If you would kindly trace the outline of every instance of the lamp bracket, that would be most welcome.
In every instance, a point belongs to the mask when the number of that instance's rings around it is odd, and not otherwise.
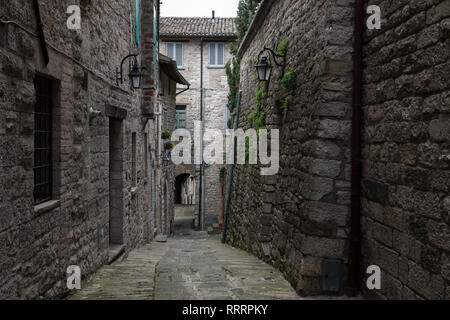
[[[126,60],[132,57],[134,58],[134,61],[137,65],[137,54],[130,54],[128,55],[122,59],[120,66],[120,70],[117,70],[117,85],[122,84],[123,82],[123,65]]]
[[[282,55],[276,54],[272,49],[265,47],[264,48],[259,54],[258,57],[258,61],[260,61],[261,57],[262,54],[267,51],[270,52],[275,63],[278,67],[283,67],[286,66],[278,62],[277,58],[281,58],[285,59],[286,58],[286,54]]]

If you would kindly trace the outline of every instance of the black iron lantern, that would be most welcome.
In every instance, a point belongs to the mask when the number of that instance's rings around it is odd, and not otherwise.
[[[263,53],[267,51],[271,53],[274,63],[279,67],[283,67],[284,69],[284,65],[278,62],[276,58],[284,58],[287,56],[285,55],[280,55],[275,53],[272,49],[265,47],[264,48],[259,54],[258,59],[259,63],[255,65],[255,67],[257,71],[258,78],[260,82],[266,82],[270,81],[273,69],[271,62],[270,56],[265,56],[261,57]]]
[[[258,78],[260,82],[266,82],[270,80],[272,72],[273,67],[271,66],[270,61],[268,58],[269,57],[263,57],[259,63],[260,64],[255,65],[255,66],[257,70]]]
[[[123,65],[125,61],[129,58],[134,58],[134,60],[132,66],[128,75],[130,80],[130,84],[133,89],[139,89],[141,86],[141,82],[144,75],[143,70],[144,72],[145,68],[140,68],[137,61],[137,55],[135,54],[131,54],[122,59],[122,61],[120,67],[117,71],[117,83],[119,86],[119,83],[123,83]]]
[[[132,85],[133,89],[139,89],[141,86],[141,82],[143,75],[143,73],[136,63],[134,63],[132,69],[129,74],[130,82]]]

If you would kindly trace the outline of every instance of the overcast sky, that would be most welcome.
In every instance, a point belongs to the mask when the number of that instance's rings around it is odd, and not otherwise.
[[[235,17],[239,0],[161,0],[161,17],[211,17],[214,9],[216,13],[216,17]]]

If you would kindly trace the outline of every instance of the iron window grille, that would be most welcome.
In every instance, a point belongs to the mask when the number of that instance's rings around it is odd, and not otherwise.
[[[52,187],[53,183],[52,178],[52,100],[53,95],[51,80],[40,76],[36,76],[34,83],[36,95],[36,99],[34,116],[35,120],[34,143],[34,203],[39,204],[52,199]]]

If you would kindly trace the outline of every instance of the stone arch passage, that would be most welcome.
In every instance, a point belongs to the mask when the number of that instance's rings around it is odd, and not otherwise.
[[[178,175],[175,179],[175,204],[192,204],[189,198],[186,198],[186,189],[187,185],[190,181],[191,175],[187,173],[185,173]]]

